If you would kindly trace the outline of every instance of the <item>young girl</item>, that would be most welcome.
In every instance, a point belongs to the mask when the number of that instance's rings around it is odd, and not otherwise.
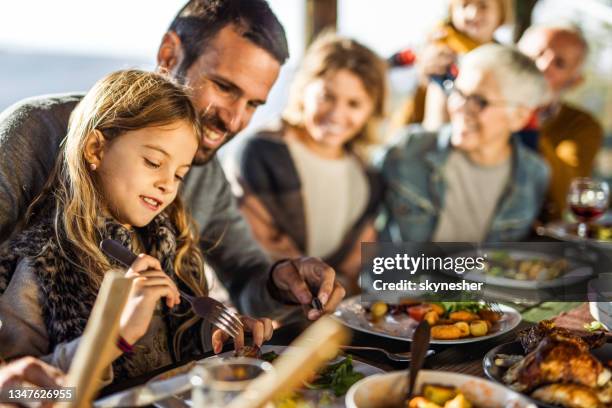
[[[446,95],[443,88],[444,80],[453,80],[456,75],[456,63],[458,58],[479,46],[494,41],[494,33],[501,25],[510,24],[513,20],[513,0],[450,0],[449,18],[440,24],[429,36],[427,43],[419,54],[416,63],[420,83],[414,96],[408,99],[393,116],[392,123],[392,132],[397,131],[399,127],[412,123],[421,123],[427,130],[434,131],[449,120],[446,110]]]
[[[235,178],[235,190],[241,194],[241,207],[257,238],[271,256],[278,259],[303,255],[321,257],[354,284],[360,264],[360,242],[376,240],[371,221],[379,199],[378,188],[372,173],[366,170],[365,157],[369,146],[377,142],[377,120],[383,116],[386,92],[386,66],[371,50],[353,40],[326,33],[311,45],[297,74],[291,89],[289,103],[283,114],[280,128],[262,132],[249,141],[242,154]]]
[[[26,355],[39,356],[64,370],[68,369],[94,302],[105,271],[117,266],[98,249],[99,242],[105,238],[116,239],[140,255],[126,274],[133,279],[133,285],[119,324],[123,351],[133,346],[133,353],[124,354],[113,365],[115,379],[133,377],[210,349],[211,328],[194,315],[186,301],[181,302],[177,287],[194,295],[206,295],[207,290],[202,257],[191,220],[177,195],[181,182],[189,169],[201,136],[199,118],[184,90],[158,74],[130,70],[113,73],[98,82],[81,101],[72,114],[61,157],[42,195],[30,208],[29,227],[0,250],[0,320],[4,321],[0,334],[0,355],[6,359]],[[271,336],[271,321],[245,318],[245,324],[256,328],[255,343]],[[215,351],[219,351],[225,336],[216,330],[212,335]]]

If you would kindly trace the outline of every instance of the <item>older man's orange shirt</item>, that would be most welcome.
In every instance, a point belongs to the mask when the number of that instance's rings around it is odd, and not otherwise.
[[[603,129],[596,119],[588,113],[562,102],[559,112],[555,116],[544,121],[540,127],[539,150],[551,168],[551,178],[544,218],[548,221],[560,219],[566,207],[566,198],[571,180],[576,177],[589,177],[592,173],[595,158],[602,144],[603,136]]]

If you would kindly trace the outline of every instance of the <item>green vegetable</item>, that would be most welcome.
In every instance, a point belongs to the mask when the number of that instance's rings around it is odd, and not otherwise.
[[[469,302],[440,302],[445,309],[447,314],[454,312],[463,310],[475,313],[483,309],[486,309],[486,304],[479,302]]]
[[[355,371],[352,362],[352,357],[350,356],[337,363],[325,367],[319,374],[318,378],[312,383],[305,383],[305,386],[310,389],[330,389],[337,397],[345,394],[352,385],[364,377],[362,373]]]
[[[502,276],[504,273],[504,269],[498,266],[494,266],[487,272],[492,276]]]
[[[592,332],[605,329],[602,323],[598,321],[592,321],[591,323],[585,324],[583,326],[587,331]]]
[[[276,353],[277,352],[271,351],[261,355],[261,360],[268,361],[266,362],[271,362],[280,356]]]

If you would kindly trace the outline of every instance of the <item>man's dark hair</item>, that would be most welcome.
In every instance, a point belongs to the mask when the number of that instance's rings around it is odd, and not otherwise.
[[[279,21],[265,0],[191,0],[182,8],[174,19],[168,30],[176,33],[180,38],[185,56],[178,70],[180,74],[184,75],[188,69],[205,50],[207,42],[213,39],[220,30],[230,24],[234,24],[242,36],[268,52],[282,65],[289,57],[288,47],[284,29]]]

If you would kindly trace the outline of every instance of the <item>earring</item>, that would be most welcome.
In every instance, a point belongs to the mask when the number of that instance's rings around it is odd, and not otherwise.
[[[94,171],[97,169],[97,165],[94,163],[90,163],[90,168],[93,172]]]

